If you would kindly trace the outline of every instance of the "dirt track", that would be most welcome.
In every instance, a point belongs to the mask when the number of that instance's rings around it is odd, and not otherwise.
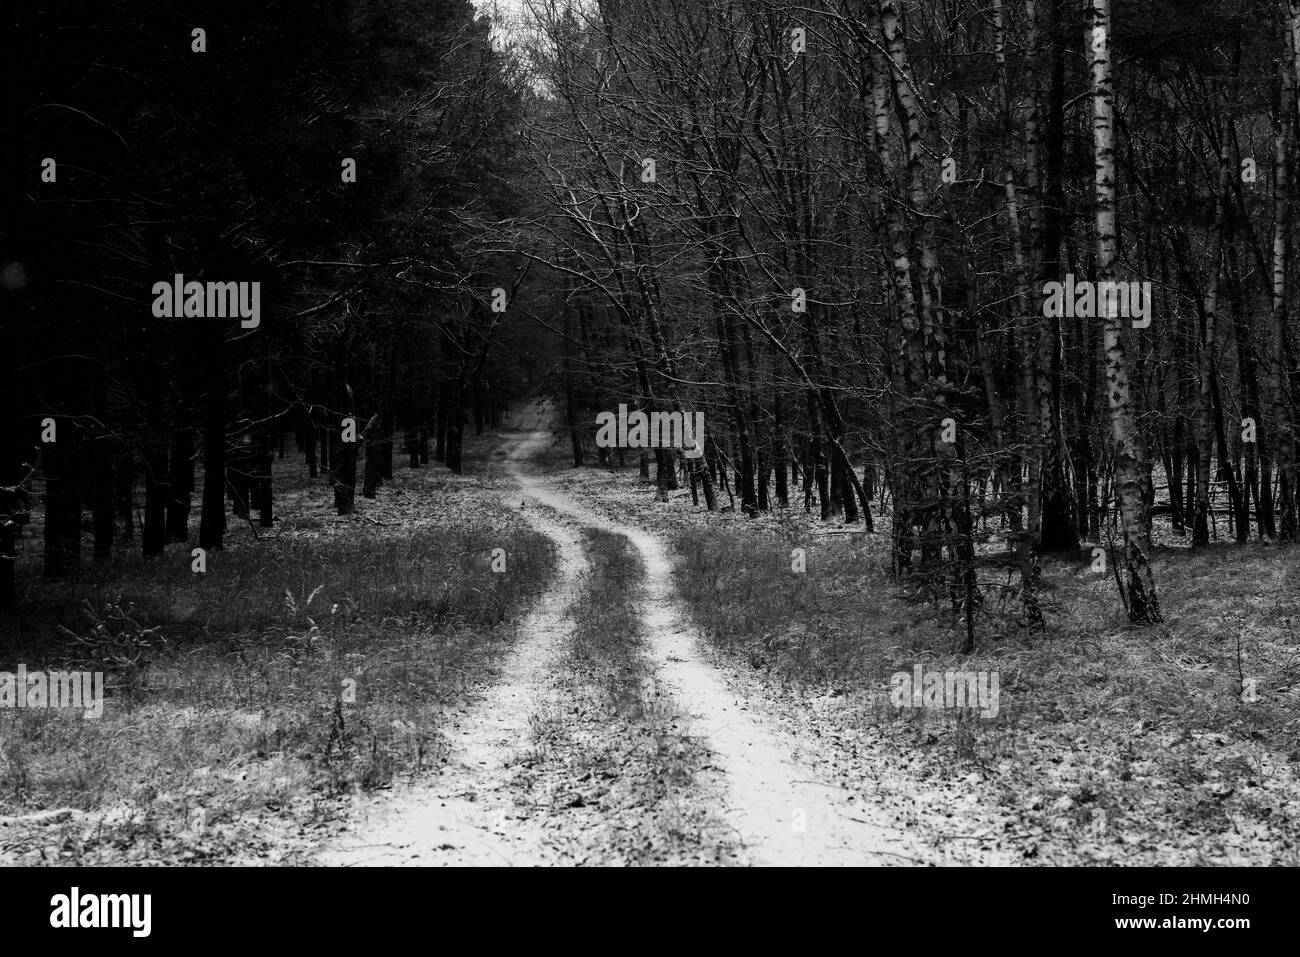
[[[525,520],[554,541],[559,555],[556,581],[530,615],[498,682],[457,723],[456,756],[432,784],[367,800],[349,831],[317,858],[329,865],[444,865],[558,863],[538,827],[527,815],[513,815],[512,766],[529,741],[529,717],[555,703],[554,672],[572,622],[571,606],[588,564],[580,530],[595,529],[626,536],[638,553],[644,573],[640,615],[660,693],[668,693],[691,722],[690,734],[703,737],[721,773],[720,813],[737,836],[749,863],[777,865],[821,865],[938,863],[934,854],[919,846],[906,831],[882,819],[874,820],[861,801],[851,805],[840,785],[818,779],[794,759],[795,744],[736,695],[702,648],[673,590],[670,564],[662,543],[645,530],[614,524],[549,487],[526,463],[553,438],[539,415],[534,431],[521,433],[505,464],[517,485]]]

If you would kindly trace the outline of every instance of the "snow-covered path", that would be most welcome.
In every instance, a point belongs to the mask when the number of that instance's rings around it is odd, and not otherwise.
[[[690,721],[689,734],[703,738],[722,773],[721,816],[734,830],[750,863],[778,865],[897,864],[935,860],[903,830],[849,797],[840,785],[818,779],[795,759],[796,744],[736,694],[706,653],[673,590],[670,561],[660,540],[644,530],[610,522],[552,488],[525,465],[554,435],[539,418],[536,430],[524,433],[505,464],[523,496],[522,514],[533,527],[556,542],[559,559],[555,583],[531,613],[497,683],[457,723],[454,758],[432,784],[370,800],[351,829],[317,859],[324,865],[556,864],[537,825],[525,815],[512,816],[511,765],[529,742],[529,717],[555,703],[554,674],[572,624],[572,603],[588,564],[580,534],[585,528],[623,535],[634,545],[644,570],[640,615],[660,694],[668,694]]]

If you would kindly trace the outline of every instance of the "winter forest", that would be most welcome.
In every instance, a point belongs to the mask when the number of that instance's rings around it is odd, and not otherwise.
[[[630,864],[1297,864],[1298,403],[1300,0],[330,0],[0,1],[0,863]]]

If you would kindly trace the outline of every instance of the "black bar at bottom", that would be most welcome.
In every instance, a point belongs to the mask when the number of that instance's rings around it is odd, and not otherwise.
[[[414,939],[431,952],[520,942],[615,950],[633,941],[675,949],[717,940],[731,945],[780,933],[816,946],[832,936],[869,945],[928,941],[947,954],[955,946],[1007,942],[1131,942],[1134,946],[1249,945],[1286,932],[1296,872],[1285,869],[906,869],[665,873],[661,870],[595,874],[580,869],[546,876],[526,871],[389,869],[12,868],[0,870],[0,906],[7,949],[35,939],[86,945],[113,942],[124,947],[202,943],[205,947],[276,946],[372,947]]]

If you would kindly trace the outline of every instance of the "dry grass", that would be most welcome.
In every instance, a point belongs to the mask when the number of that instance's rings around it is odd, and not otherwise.
[[[1300,598],[1293,585],[1300,571],[1300,550],[1269,545],[1218,545],[1205,552],[1162,549],[1156,566],[1167,623],[1154,629],[1129,628],[1109,578],[1092,573],[1088,562],[1049,564],[1045,569],[1048,634],[1035,638],[1016,632],[991,598],[980,616],[981,645],[971,657],[954,654],[962,636],[949,607],[904,600],[885,572],[887,541],[863,536],[810,540],[798,530],[680,532],[678,585],[711,642],[736,665],[760,673],[768,685],[800,700],[834,698],[842,705],[823,714],[844,732],[867,733],[934,780],[982,780],[1007,812],[1017,847],[1029,860],[1067,862],[1180,863],[1296,863],[1300,858],[1300,825],[1297,821],[1300,657],[1294,624],[1300,621]],[[995,718],[978,717],[974,710],[896,709],[888,702],[889,676],[919,664],[929,670],[988,670],[1000,673],[1000,712]],[[807,548],[807,573],[791,572],[790,550]]]
[[[40,863],[290,860],[341,807],[340,796],[355,788],[380,788],[442,761],[448,747],[440,733],[444,710],[459,704],[490,675],[515,635],[515,623],[552,574],[553,547],[498,504],[481,496],[474,511],[460,510],[439,529],[287,512],[276,533],[256,543],[235,534],[230,549],[209,555],[206,575],[190,572],[189,545],[170,546],[164,558],[150,562],[125,553],[71,587],[41,582],[29,574],[20,614],[5,621],[0,670],[24,661],[30,671],[68,666],[108,671],[109,698],[99,721],[63,711],[0,711],[0,818],[67,806],[77,813],[59,826],[0,825],[0,860]],[[456,498],[463,480],[427,471],[413,479],[436,501]],[[317,485],[297,489],[285,476],[286,501],[327,496]],[[489,554],[495,546],[508,548],[507,573],[493,574]],[[102,625],[115,637],[83,644]]]
[[[641,589],[641,568],[626,538],[595,532],[586,538],[591,567],[574,605],[575,629],[559,679],[557,706],[535,716],[533,724],[534,753],[524,776],[535,799],[560,826],[550,830],[568,858],[587,864],[685,864],[734,862],[734,839],[714,816],[716,800],[704,794],[710,755],[702,742],[685,734],[686,722],[669,697],[657,692],[635,603]]]

